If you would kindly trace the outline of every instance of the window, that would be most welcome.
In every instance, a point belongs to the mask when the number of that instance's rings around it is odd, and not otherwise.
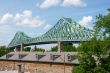
[[[72,61],[74,58],[74,56],[69,54],[67,56],[68,61]]]
[[[19,54],[19,59],[20,59],[24,58],[27,54]]]
[[[15,54],[7,54],[6,57],[6,59],[8,59],[14,55]]]
[[[59,55],[54,55],[50,54],[50,60],[55,60],[61,56]]]

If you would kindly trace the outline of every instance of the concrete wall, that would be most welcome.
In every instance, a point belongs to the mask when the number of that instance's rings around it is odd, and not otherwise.
[[[0,61],[0,70],[18,70],[18,66],[16,65],[22,64],[22,71],[26,72],[35,73],[73,73],[71,72],[73,65],[67,65],[67,63],[64,67],[64,64],[60,64],[46,63],[30,62],[24,62],[18,61],[20,62],[16,61]]]

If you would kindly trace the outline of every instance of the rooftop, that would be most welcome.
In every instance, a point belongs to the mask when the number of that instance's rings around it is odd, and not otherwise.
[[[1,60],[5,60],[18,61],[22,61],[35,62],[50,63],[64,63],[65,62],[67,64],[79,64],[77,57],[77,52],[11,52],[1,57],[0,58]]]

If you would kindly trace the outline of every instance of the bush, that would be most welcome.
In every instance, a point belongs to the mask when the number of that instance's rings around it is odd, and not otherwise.
[[[73,67],[72,72],[73,73],[85,73],[85,71],[83,67],[77,66],[75,67]]]
[[[0,57],[12,51],[12,49],[10,49],[5,46],[0,46]]]

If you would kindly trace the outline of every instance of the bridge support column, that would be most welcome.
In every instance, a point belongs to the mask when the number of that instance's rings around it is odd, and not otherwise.
[[[20,51],[22,52],[24,47],[23,43],[22,42]]]
[[[61,52],[61,42],[59,40],[57,43],[58,47],[58,51],[56,52]]]

